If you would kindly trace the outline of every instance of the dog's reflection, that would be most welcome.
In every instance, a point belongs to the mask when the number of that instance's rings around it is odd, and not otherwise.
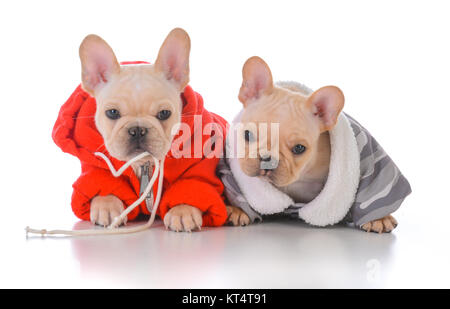
[[[389,273],[393,263],[393,255],[395,240],[395,234],[381,234],[369,233],[349,228],[343,224],[325,228],[315,228],[296,219],[279,217],[266,219],[262,223],[254,226],[258,231],[251,231],[251,236],[239,235],[241,239],[247,239],[247,243],[237,248],[233,245],[226,246],[225,250],[236,249],[241,251],[240,256],[244,257],[242,267],[247,269],[250,274],[254,277],[246,282],[264,282],[271,287],[286,288],[300,287],[304,288],[373,287],[383,286],[389,278]],[[267,283],[267,278],[271,278],[273,285]],[[231,237],[227,237],[227,241],[231,241]],[[231,234],[239,231],[230,231]],[[266,287],[261,284],[261,288]]]
[[[339,225],[328,228],[314,228],[296,220],[281,218],[272,218],[260,223],[245,227],[230,227],[210,228],[201,232],[187,233],[178,233],[165,230],[162,221],[156,221],[151,230],[136,234],[94,237],[81,237],[72,239],[73,254],[79,262],[83,278],[90,279],[104,280],[119,286],[130,287],[175,288],[210,288],[227,286],[237,288],[347,287],[374,287],[381,286],[386,282],[392,263],[392,250],[396,235],[367,233]],[[82,229],[91,227],[89,222],[78,222],[73,229]]]
[[[179,233],[166,230],[161,220],[156,220],[153,226],[147,231],[139,233],[113,236],[85,237],[72,238],[72,244],[73,254],[80,264],[81,275],[85,278],[92,278],[104,280],[125,287],[142,286],[155,288],[174,287],[206,286],[208,281],[214,275],[214,271],[219,268],[224,246],[225,230],[218,228],[211,228],[207,231],[187,233]],[[93,227],[90,222],[80,221],[75,224],[73,229],[84,229]],[[128,224],[142,224],[142,222]]]

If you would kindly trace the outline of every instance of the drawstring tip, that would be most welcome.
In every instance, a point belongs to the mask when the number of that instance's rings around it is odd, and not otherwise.
[[[46,229],[37,230],[33,229],[31,229],[28,225],[25,229],[26,235],[27,238],[28,236],[28,234],[31,233],[37,234],[41,234],[41,236],[44,236],[48,233]]]

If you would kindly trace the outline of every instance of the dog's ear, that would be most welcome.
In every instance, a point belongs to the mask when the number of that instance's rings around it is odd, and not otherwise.
[[[91,34],[86,37],[80,45],[79,52],[82,68],[82,86],[84,90],[93,95],[105,84],[110,80],[113,75],[120,72],[120,66],[112,49],[103,39],[96,35]]]
[[[173,82],[181,92],[189,82],[189,65],[190,43],[190,38],[186,31],[180,28],[175,28],[169,33],[159,51],[157,59],[155,62],[155,69],[163,73],[168,80]]]
[[[239,100],[246,106],[254,100],[259,98],[264,94],[270,94],[273,89],[273,81],[271,72],[269,67],[264,60],[259,57],[255,56],[248,59],[245,63],[242,70],[243,80],[242,85],[240,89],[239,96]]]
[[[327,131],[332,129],[335,125],[339,114],[343,108],[345,99],[343,94],[341,90],[337,87],[333,86],[327,86],[319,89],[310,95],[307,101],[307,105],[311,110],[313,114],[320,122],[320,128],[321,132]]]

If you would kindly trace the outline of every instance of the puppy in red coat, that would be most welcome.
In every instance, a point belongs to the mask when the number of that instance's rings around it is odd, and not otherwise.
[[[103,160],[93,154],[100,151],[110,159],[116,169],[135,156],[146,151],[159,160],[165,158],[165,167],[162,196],[158,212],[167,228],[177,231],[190,231],[205,226],[220,226],[227,221],[227,209],[224,203],[223,185],[215,173],[216,167],[223,148],[223,138],[226,128],[226,120],[204,109],[202,97],[188,86],[190,39],[184,30],[177,28],[170,32],[160,49],[157,59],[153,65],[140,62],[119,64],[110,46],[98,36],[90,35],[85,38],[79,49],[82,68],[82,83],[62,107],[53,130],[53,139],[62,150],[78,157],[81,162],[82,174],[73,185],[72,209],[79,218],[106,226],[128,206],[138,199],[141,190],[146,184],[152,173],[151,158],[146,157],[136,162],[118,178],[114,177]],[[127,220],[135,219],[140,213],[150,214],[152,199],[150,195],[146,201],[129,213]],[[158,186],[156,182],[152,190],[154,196]]]

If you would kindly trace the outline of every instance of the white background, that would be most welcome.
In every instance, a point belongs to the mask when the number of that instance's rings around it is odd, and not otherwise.
[[[331,84],[339,86],[346,96],[345,111],[354,117],[370,131],[394,160],[411,183],[413,191],[396,215],[400,223],[391,253],[400,272],[383,286],[449,286],[449,229],[450,205],[448,201],[449,181],[449,154],[450,7],[446,1],[146,1],[2,1],[0,5],[1,107],[0,121],[1,151],[1,249],[0,287],[36,286],[33,282],[39,281],[50,287],[54,282],[51,273],[62,272],[61,268],[45,268],[52,265],[45,251],[51,242],[25,241],[24,226],[71,228],[77,220],[70,210],[71,185],[80,173],[78,160],[64,153],[54,145],[50,134],[59,109],[80,81],[79,44],[88,33],[95,33],[103,37],[113,48],[119,61],[134,60],[154,61],[161,43],[172,28],[181,26],[189,33],[192,41],[191,60],[191,86],[203,95],[207,108],[231,120],[241,107],[237,97],[241,81],[241,67],[248,57],[259,54],[270,65],[275,80],[294,80],[302,82],[314,89]],[[63,240],[51,251],[74,279],[73,286],[81,286],[93,278],[80,277],[79,263],[68,248],[70,240]],[[42,270],[34,264],[26,266],[28,261],[39,260]],[[98,276],[95,280],[106,284],[107,280]]]

